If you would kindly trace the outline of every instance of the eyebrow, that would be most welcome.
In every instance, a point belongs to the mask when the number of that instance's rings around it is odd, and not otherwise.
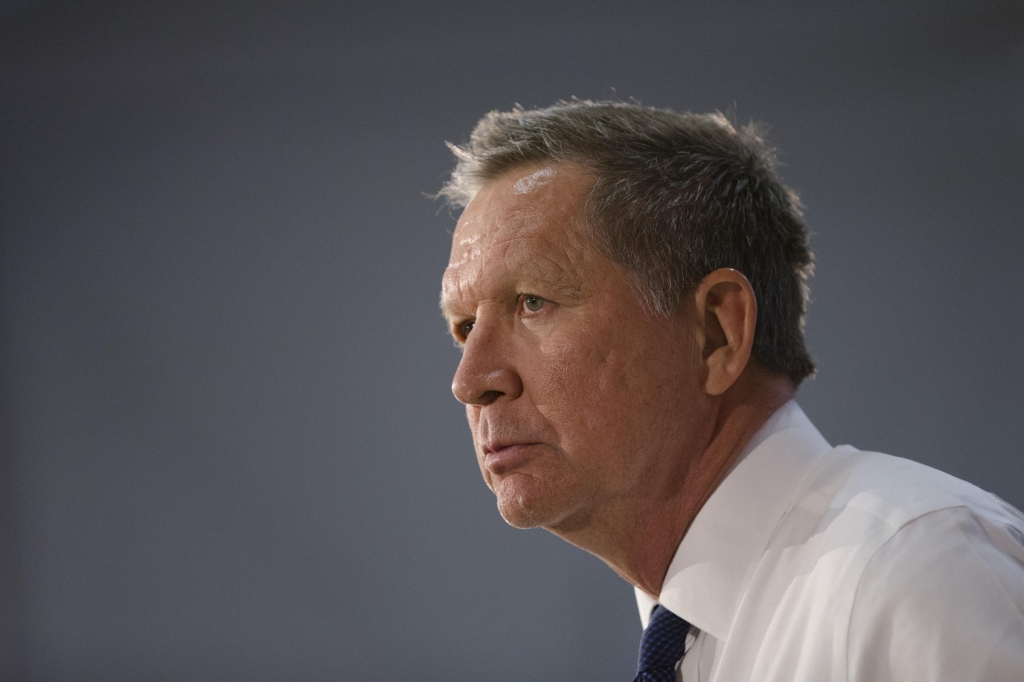
[[[572,299],[579,299],[584,297],[585,293],[579,275],[556,264],[546,268],[542,261],[535,259],[522,258],[516,269],[518,275],[517,279],[530,283],[536,283]]]
[[[538,285],[545,290],[557,292],[565,299],[575,302],[585,298],[587,294],[578,276],[564,267],[549,260],[547,265],[541,260],[524,255],[510,260],[506,265],[507,274],[507,282],[502,282],[503,286],[528,289],[532,285]],[[442,315],[450,321],[456,317],[454,300],[446,297],[443,285],[439,303]],[[522,291],[517,293],[530,293]]]
[[[441,313],[445,320],[451,322],[455,316],[450,299],[446,298],[443,286],[440,295],[439,305]]]

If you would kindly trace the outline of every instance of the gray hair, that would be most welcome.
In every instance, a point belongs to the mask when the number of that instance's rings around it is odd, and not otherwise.
[[[798,195],[783,185],[775,169],[775,155],[753,123],[738,130],[720,113],[706,114],[681,113],[622,102],[573,101],[542,109],[490,112],[479,121],[466,145],[449,145],[458,160],[450,178],[439,193],[454,207],[464,207],[483,186],[511,170],[540,163],[562,163],[580,166],[597,177],[586,202],[585,215],[598,250],[631,273],[635,293],[648,312],[670,315],[706,275],[723,266],[737,269],[749,279],[758,303],[753,359],[767,370],[788,375],[796,385],[815,371],[802,334],[808,296],[807,281],[814,268]]]

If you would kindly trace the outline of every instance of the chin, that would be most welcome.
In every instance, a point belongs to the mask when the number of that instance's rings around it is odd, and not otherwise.
[[[542,526],[543,524],[535,510],[518,505],[512,504],[504,504],[499,499],[498,506],[499,512],[504,520],[511,526],[518,529],[528,529]]]
[[[516,528],[523,529],[539,527],[551,527],[559,524],[565,519],[571,506],[564,490],[550,490],[542,483],[528,476],[512,475],[501,480],[495,489],[499,513],[508,524]]]

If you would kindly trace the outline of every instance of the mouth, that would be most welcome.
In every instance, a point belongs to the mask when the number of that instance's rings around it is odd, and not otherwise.
[[[529,441],[528,443],[498,443],[492,446],[484,446],[483,451],[483,464],[490,473],[497,475],[505,474],[525,464],[532,455],[531,451],[542,444]]]

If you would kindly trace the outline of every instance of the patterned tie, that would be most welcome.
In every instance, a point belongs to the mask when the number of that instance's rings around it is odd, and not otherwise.
[[[659,604],[654,611],[648,625],[642,636],[638,664],[638,672],[634,682],[676,682],[675,667],[684,654],[686,636],[689,629],[689,623],[669,611]]]

